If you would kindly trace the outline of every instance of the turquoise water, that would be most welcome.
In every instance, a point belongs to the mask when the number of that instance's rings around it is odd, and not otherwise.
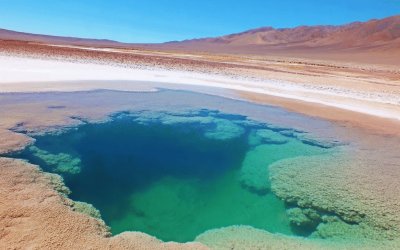
[[[271,232],[287,234],[301,233],[298,228],[294,230],[287,216],[285,204],[270,191],[268,176],[268,165],[278,160],[297,156],[322,154],[327,152],[326,145],[304,139],[299,131],[279,128],[249,120],[244,116],[225,114],[216,111],[204,110],[193,110],[184,112],[145,111],[119,114],[102,123],[88,123],[62,133],[34,136],[37,142],[16,156],[39,165],[46,171],[61,174],[72,192],[70,196],[73,200],[90,203],[100,211],[102,218],[115,234],[125,231],[141,231],[157,237],[162,240],[183,242],[192,241],[198,235],[209,229],[233,225],[248,225]]]

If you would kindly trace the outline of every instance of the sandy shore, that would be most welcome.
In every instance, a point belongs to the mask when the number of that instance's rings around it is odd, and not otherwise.
[[[129,81],[158,82],[197,86],[207,86],[257,94],[259,99],[260,95],[272,96],[304,103],[317,104],[326,108],[326,113],[335,113],[339,109],[394,120],[400,120],[400,70],[390,66],[364,65],[347,63],[340,67],[337,62],[300,61],[296,59],[287,59],[208,55],[200,54],[175,54],[166,52],[129,50],[85,48],[35,45],[25,46],[28,51],[18,51],[19,46],[6,44],[0,57],[0,92],[37,91],[72,91],[96,89],[137,90],[138,86],[125,82]],[[105,82],[99,86],[88,83],[97,80],[114,81],[108,84]],[[248,95],[241,95],[246,98],[255,99]],[[139,89],[147,87],[144,83]],[[352,121],[350,112],[348,121]],[[116,81],[125,81],[124,83],[116,83]]]
[[[386,223],[388,219],[396,231],[400,223],[397,219],[399,202],[397,181],[400,175],[396,161],[398,155],[392,149],[396,147],[397,140],[385,142],[385,134],[400,135],[400,73],[397,67],[314,61],[297,59],[197,54],[176,54],[167,52],[138,50],[82,48],[52,46],[1,41],[0,55],[0,102],[7,95],[19,93],[85,91],[103,89],[126,91],[152,91],[164,87],[197,91],[197,86],[209,87],[214,94],[255,102],[283,107],[290,110],[338,122],[341,126],[360,128],[366,133],[377,134],[368,139],[359,155],[342,163],[339,169],[333,163],[328,166],[332,171],[326,173],[310,158],[310,168],[307,173],[298,173],[299,178],[290,194],[285,193],[279,194],[283,198],[304,197],[311,192],[318,193],[319,200],[306,201],[317,207],[347,211],[346,198],[351,193],[353,207],[368,216],[375,215],[380,221],[367,222],[379,226]],[[101,221],[76,212],[74,202],[59,193],[66,192],[62,182],[58,177],[42,173],[38,168],[21,161],[0,158],[0,164],[3,171],[0,180],[1,194],[0,217],[0,246],[7,248],[11,245],[23,248],[30,247],[38,249],[56,247],[66,249],[83,245],[98,249],[118,248],[123,249],[185,248],[206,249],[205,245],[199,243],[187,244],[163,243],[147,235],[136,233],[127,233],[111,238]],[[0,120],[0,154],[20,149],[32,141],[30,137],[13,131],[21,127],[29,131],[45,131],[80,124],[74,117],[84,116],[91,120],[102,119],[110,113],[130,107],[125,102],[105,103],[100,107],[74,105],[65,109],[47,109],[52,103],[19,100],[17,104],[4,102]],[[223,238],[216,238],[208,233],[199,237],[199,241],[223,248],[219,240],[224,239],[229,242],[228,248],[247,244],[255,249],[268,246],[272,249],[287,249],[302,247],[306,249],[334,249],[339,246],[329,243],[270,234],[260,234],[244,228],[234,228],[227,231],[219,231]],[[274,178],[289,181],[283,170],[297,171],[291,162],[285,162]],[[252,243],[237,236],[247,234],[260,236]],[[311,182],[316,179],[325,188],[314,190]],[[377,152],[374,146],[380,139],[385,148]],[[373,157],[381,154],[388,159],[382,162]],[[387,249],[390,245],[371,245],[371,250],[379,246]],[[345,245],[350,249],[359,249],[360,245]],[[52,240],[41,232],[51,232]],[[367,156],[372,160],[365,162],[363,158]],[[378,207],[376,211],[370,209],[371,205]],[[326,200],[330,203],[321,205]]]

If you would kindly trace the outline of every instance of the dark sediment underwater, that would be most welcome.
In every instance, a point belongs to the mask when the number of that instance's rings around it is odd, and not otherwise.
[[[86,202],[91,204],[100,211],[102,218],[115,234],[125,231],[139,231],[147,233],[165,241],[185,242],[194,240],[196,236],[207,230],[233,225],[247,225],[275,233],[309,235],[317,226],[309,223],[302,227],[294,225],[287,212],[288,206],[271,192],[268,176],[268,166],[276,161],[297,156],[307,156],[331,153],[333,145],[328,145],[312,140],[306,140],[300,131],[272,126],[250,120],[240,115],[232,115],[210,110],[190,110],[177,112],[153,111],[141,111],[120,113],[101,123],[88,123],[58,134],[47,134],[35,136],[36,143],[14,157],[26,159],[41,166],[45,171],[57,173],[63,176],[66,184],[72,192],[70,196],[73,200]]]

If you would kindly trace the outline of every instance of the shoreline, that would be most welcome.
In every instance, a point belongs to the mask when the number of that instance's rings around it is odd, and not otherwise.
[[[178,70],[174,68],[167,70],[154,67],[137,68],[124,68],[117,65],[100,65],[92,63],[57,61],[50,59],[35,59],[1,55],[0,60],[0,92],[5,93],[63,91],[87,91],[101,89],[131,91],[155,90],[156,88],[145,86],[150,83],[161,83],[194,87],[206,87],[224,89],[237,92],[239,97],[264,104],[272,104],[298,112],[337,121],[355,122],[357,126],[364,126],[370,128],[371,117],[376,117],[382,124],[389,125],[388,133],[400,134],[396,127],[400,125],[400,94],[394,93],[372,93],[348,89],[317,85],[308,85],[273,79],[250,79],[246,76],[226,76],[224,69],[220,75],[207,72],[184,71],[187,69]],[[362,122],[361,116],[367,117],[366,122]],[[339,110],[340,116],[339,120],[337,114]],[[138,86],[137,82],[143,83]]]
[[[284,98],[268,95],[241,91],[236,94],[245,100],[260,104],[276,106],[283,108],[289,111],[327,120],[356,128],[365,129],[378,134],[400,136],[400,121],[396,119],[393,119],[367,114],[325,105],[321,104],[305,102],[300,100]]]

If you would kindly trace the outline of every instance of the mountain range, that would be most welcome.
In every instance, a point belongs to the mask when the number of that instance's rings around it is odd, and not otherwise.
[[[121,43],[116,41],[39,35],[0,29],[0,40],[15,40],[42,43],[103,47],[142,47],[150,49],[222,53],[248,54],[303,57],[345,59],[352,55],[353,59],[369,59],[366,61],[400,61],[400,15],[381,19],[376,19],[365,22],[357,22],[336,26],[301,26],[293,28],[283,28],[277,29],[270,27],[264,27],[234,34],[217,37],[168,42],[160,44],[137,44]]]

